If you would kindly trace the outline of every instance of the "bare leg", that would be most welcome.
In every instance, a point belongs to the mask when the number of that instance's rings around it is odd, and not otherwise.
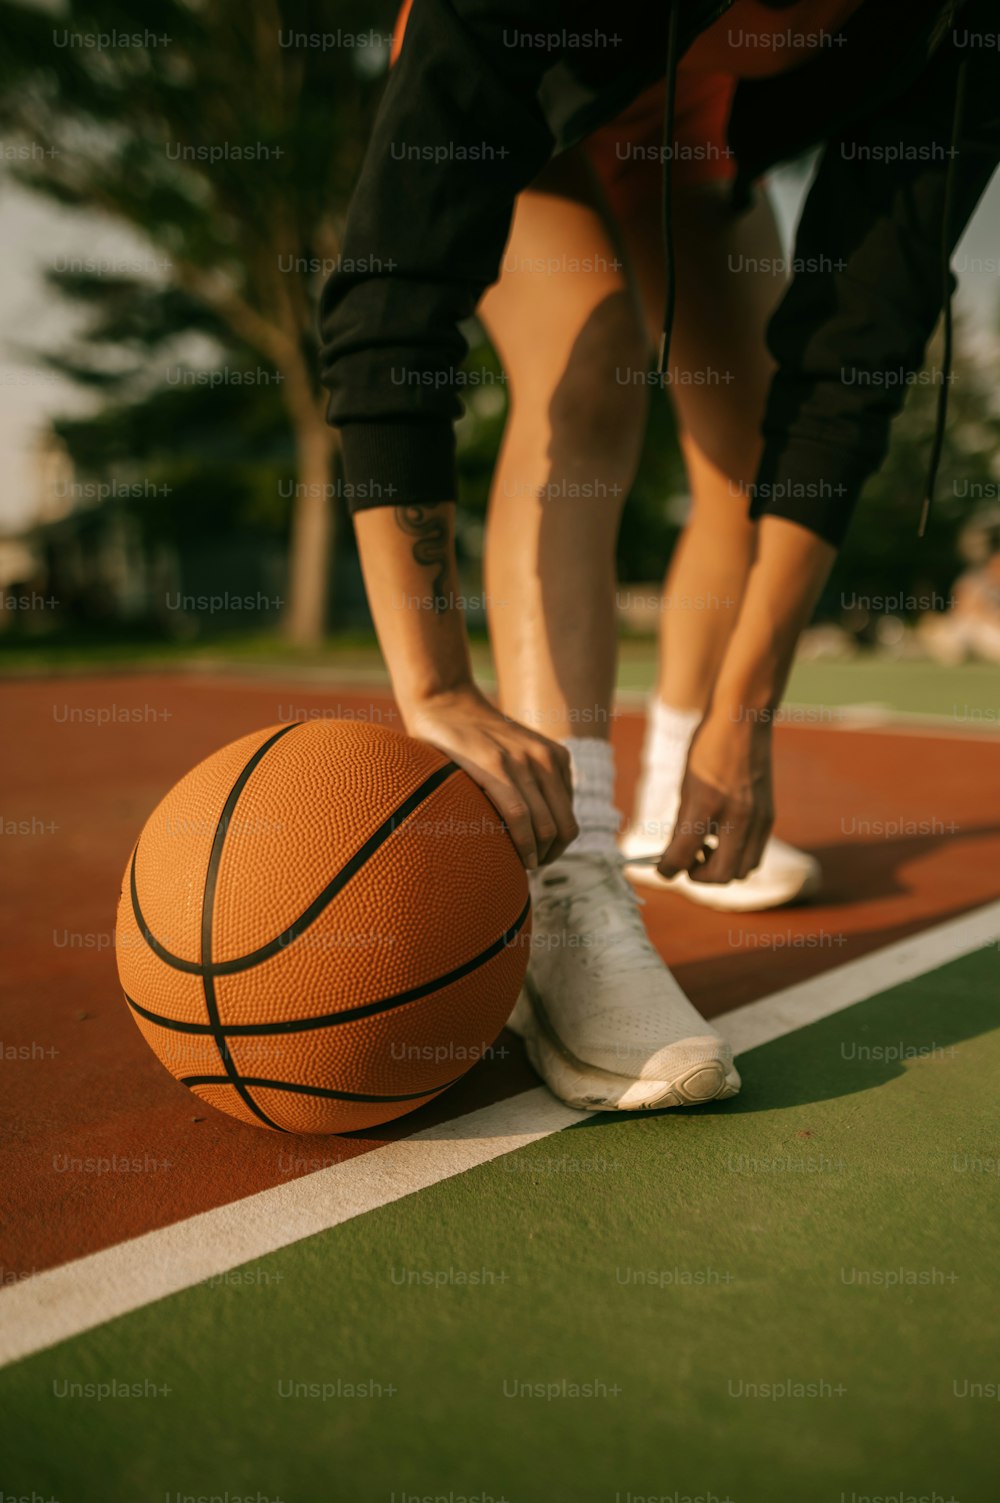
[[[552,738],[608,737],[616,658],[614,545],[621,509],[635,474],[643,436],[647,396],[641,385],[621,379],[625,373],[645,366],[646,342],[634,298],[597,206],[587,166],[571,153],[555,162],[519,200],[499,282],[484,298],[480,311],[508,375],[511,411],[494,475],[486,549],[486,581],[490,627],[503,712]]]
[[[781,252],[772,210],[764,193],[746,215],[735,217],[721,191],[710,186],[674,193],[674,238],[677,267],[677,310],[671,344],[671,392],[678,418],[692,498],[691,516],[671,559],[665,580],[658,681],[659,699],[678,709],[704,711],[731,630],[753,552],[754,528],[745,515],[761,448],[759,426],[772,367],[764,341],[766,323],[783,287],[782,277],[752,269],[755,262],[776,262]],[[651,208],[622,228],[651,328],[657,327],[662,306],[663,262]]]
[[[637,465],[646,411],[646,386],[629,378],[644,373],[648,346],[635,300],[591,196],[586,168],[572,157],[552,165],[542,182],[520,199],[500,281],[483,302],[483,313],[512,386],[511,410],[491,496],[486,575],[490,621],[503,711],[569,746],[578,838],[559,861],[532,874],[533,930],[528,979],[510,1024],[524,1036],[529,1058],[558,1097],[576,1106],[634,1109],[727,1098],[740,1087],[729,1047],[694,1010],[650,943],[617,857],[612,749],[608,743],[616,642],[614,544],[619,515]]]
[[[782,290],[782,278],[771,270],[781,257],[770,205],[763,196],[749,214],[736,219],[716,190],[687,190],[676,195],[674,221],[677,268],[678,312],[672,345],[671,390],[678,416],[692,496],[691,516],[667,570],[661,624],[658,684],[651,708],[633,822],[625,841],[628,854],[645,856],[667,842],[672,829],[690,740],[705,709],[733,627],[755,547],[755,529],[746,516],[761,446],[759,427],[772,366],[764,342],[766,321]],[[768,908],[806,896],[818,887],[821,872],[814,859],[772,837],[757,870],[744,879],[713,888],[680,875],[673,886],[696,901],[732,911]],[[660,315],[662,264],[658,243],[637,216],[631,216],[623,228],[650,323]],[[631,869],[635,880],[659,881],[647,867]]]

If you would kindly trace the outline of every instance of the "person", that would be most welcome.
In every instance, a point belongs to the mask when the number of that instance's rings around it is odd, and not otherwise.
[[[737,400],[684,413],[688,463],[746,476],[749,542],[716,658],[696,670],[711,689],[687,754],[673,828],[657,870],[701,885],[745,880],[758,866],[772,827],[770,734],[797,640],[825,581],[863,482],[882,460],[906,373],[916,368],[948,292],[948,255],[997,164],[996,61],[987,45],[962,45],[953,6],[925,1],[901,13],[881,0],[705,3],[524,8],[515,0],[415,0],[369,144],[345,229],[344,264],[325,285],[321,311],[323,377],[356,505],[353,516],[371,610],[407,730],[444,748],[492,797],[530,871],[536,944],[515,1018],[533,1062],[555,1093],[576,1107],[643,1109],[732,1096],[740,1084],[727,1043],[693,1009],[648,941],[615,848],[614,769],[607,733],[614,672],[614,543],[618,506],[585,491],[594,476],[634,469],[640,422],[631,373],[643,371],[646,342],[626,278],[586,272],[549,280],[535,298],[507,297],[500,272],[506,241],[543,213],[610,248],[606,222],[584,195],[578,146],[664,84],[663,258],[660,267],[634,242],[632,287],[647,310],[667,302],[657,375],[700,369],[705,349],[747,356]],[[712,72],[740,80],[727,99],[727,145],[734,153],[729,229],[754,201],[753,185],[773,163],[820,142],[823,154],[797,232],[794,273],[767,328],[773,370],[762,375],[756,337],[711,340],[712,306],[698,309],[673,190],[681,67],[703,51]],[[480,304],[503,361],[519,339],[530,352],[512,398],[487,535],[486,582],[500,693],[496,708],[475,688],[457,593],[454,548],[454,429],[465,343],[460,327]],[[992,6],[975,0],[960,8],[966,36],[988,35]],[[742,292],[732,305],[758,319],[758,301]],[[721,555],[738,525],[715,528]],[[753,402],[766,384],[762,419]]]
[[[666,88],[662,78],[613,119],[547,165],[518,197],[498,277],[476,310],[501,358],[512,398],[504,445],[494,470],[489,511],[490,626],[501,681],[504,713],[561,739],[592,740],[597,756],[607,741],[607,675],[579,685],[579,703],[531,671],[535,642],[494,602],[517,594],[533,568],[539,506],[557,500],[577,559],[586,547],[603,569],[638,465],[649,397],[648,364],[659,338],[664,294],[661,143]],[[729,24],[700,35],[678,64],[673,120],[676,145],[671,204],[679,292],[666,391],[673,401],[691,494],[690,514],[667,571],[661,598],[659,672],[651,700],[633,819],[620,842],[631,881],[664,887],[654,865],[673,826],[688,746],[706,708],[750,563],[755,529],[739,503],[753,482],[760,451],[760,424],[771,367],[763,336],[786,267],[773,208],[763,184],[748,212],[734,211],[729,192],[736,172],[725,129],[735,87]],[[725,884],[695,882],[682,871],[669,884],[691,901],[731,910],[763,910],[809,897],[820,887],[817,860],[771,836],[754,871]],[[753,52],[743,46],[743,68],[773,68],[785,19],[754,5],[741,23],[758,27]],[[805,53],[825,35],[819,21],[843,19],[857,0],[829,0],[813,12],[796,50]],[[591,648],[599,660],[615,642],[606,609],[594,616]],[[405,0],[393,36],[391,63],[399,57],[412,0]],[[539,556],[541,570],[559,564],[558,546]],[[556,396],[566,415],[553,422]],[[586,655],[576,675],[588,674]]]

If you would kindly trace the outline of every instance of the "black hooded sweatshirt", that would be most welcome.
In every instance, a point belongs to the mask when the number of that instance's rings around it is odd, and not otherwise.
[[[326,283],[321,300],[322,379],[329,392],[328,421],[341,430],[344,472],[352,507],[445,502],[456,498],[454,421],[461,415],[462,360],[468,349],[460,327],[498,276],[516,197],[550,159],[620,113],[639,93],[671,72],[693,38],[730,7],[706,0],[596,0],[414,0],[402,52],[389,77],[348,215],[340,264]],[[747,205],[759,174],[817,144],[823,148],[797,231],[792,277],[767,331],[776,366],[763,421],[764,448],[749,513],[786,517],[839,546],[863,484],[885,457],[891,423],[923,362],[925,346],[952,288],[948,259],[1000,159],[1000,0],[866,0],[842,29],[844,45],[819,51],[787,74],[738,84],[729,125],[729,145],[737,162],[734,202]],[[949,372],[935,374],[941,385],[936,461]]]

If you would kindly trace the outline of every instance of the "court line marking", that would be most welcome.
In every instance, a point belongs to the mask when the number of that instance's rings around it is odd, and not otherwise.
[[[978,719],[971,715],[964,720],[944,713],[898,710],[881,701],[862,701],[831,705],[819,702],[785,700],[774,716],[774,724],[783,729],[845,731],[857,733],[896,733],[940,739],[977,740],[1000,739],[1000,708]],[[620,687],[615,694],[615,710],[621,714],[640,714],[645,712],[649,698],[648,691]]]
[[[710,1021],[729,1039],[736,1054],[742,1054],[870,998],[992,944],[1000,944],[1000,901],[994,901],[962,916],[944,922],[828,970],[816,976],[715,1017]]]
[[[0,1291],[0,1366],[15,1362],[198,1283],[222,1277],[237,1267],[529,1145],[596,1114],[566,1108],[540,1086],[341,1163],[131,1239],[25,1279]],[[1000,940],[1000,900],[960,916],[713,1019],[740,1055]]]

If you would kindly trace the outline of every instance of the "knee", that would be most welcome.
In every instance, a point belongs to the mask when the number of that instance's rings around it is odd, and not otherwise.
[[[722,388],[688,388],[682,399],[675,400],[675,414],[682,438],[691,486],[696,497],[705,492],[711,501],[721,496],[721,505],[744,496],[755,478],[763,445],[761,429],[762,398],[759,386],[748,382]]]
[[[614,472],[624,486],[630,485],[638,462],[644,436],[648,404],[648,351],[638,318],[626,294],[617,294],[600,305],[575,340],[571,357],[549,397],[550,456],[556,464],[568,459],[576,469],[601,473]]]

